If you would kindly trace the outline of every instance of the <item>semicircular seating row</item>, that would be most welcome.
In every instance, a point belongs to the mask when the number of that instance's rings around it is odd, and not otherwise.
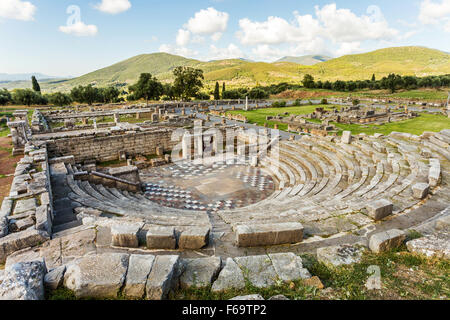
[[[218,212],[222,219],[233,226],[241,224],[267,224],[271,223],[324,221],[338,217],[355,217],[356,212],[363,212],[368,202],[385,198],[394,204],[394,215],[402,212],[422,201],[413,197],[412,186],[418,183],[429,183],[431,187],[435,187],[442,172],[442,191],[450,192],[450,130],[444,130],[439,133],[427,133],[419,137],[414,135],[394,132],[387,136],[358,136],[349,144],[340,143],[340,138],[309,136],[296,141],[281,141],[279,147],[279,154],[276,158],[271,152],[267,158],[261,160],[261,165],[273,175],[279,187],[269,198],[248,207]],[[355,224],[364,226],[364,222],[354,220]]]
[[[149,200],[142,194],[125,191],[107,187],[101,184],[93,184],[88,181],[75,180],[73,174],[78,171],[77,167],[66,164],[68,173],[67,178],[67,183],[71,191],[68,196],[71,200],[85,207],[96,209],[105,213],[117,216],[121,216],[138,218],[149,224],[165,226],[210,226],[209,218],[205,212],[182,210],[163,207]]]

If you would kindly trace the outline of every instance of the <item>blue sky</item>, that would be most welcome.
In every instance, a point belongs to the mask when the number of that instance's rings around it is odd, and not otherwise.
[[[261,61],[272,61],[287,55],[323,54],[335,57],[347,54],[363,52],[390,46],[419,45],[450,52],[450,0],[343,1],[271,0],[200,0],[194,1],[164,0],[0,0],[0,73],[19,73],[38,72],[50,75],[65,76],[77,76],[112,64],[139,54],[164,51],[202,60],[233,58],[241,57]],[[71,12],[66,12],[71,5],[76,7]]]

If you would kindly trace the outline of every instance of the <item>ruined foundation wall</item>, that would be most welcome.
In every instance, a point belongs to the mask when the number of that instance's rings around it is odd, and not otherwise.
[[[143,132],[129,133],[121,135],[112,135],[104,137],[87,136],[81,137],[50,140],[47,145],[50,158],[72,155],[75,157],[75,162],[82,162],[86,160],[108,161],[117,160],[120,152],[126,152],[127,155],[134,156],[139,154],[146,155],[151,155],[156,153],[156,147],[162,147],[166,150],[171,150],[179,142],[175,141],[171,141],[172,131],[168,130]]]

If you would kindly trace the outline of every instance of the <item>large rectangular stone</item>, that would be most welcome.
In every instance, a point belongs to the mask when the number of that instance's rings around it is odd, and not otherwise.
[[[210,285],[213,280],[218,274],[220,272],[221,264],[221,257],[208,257],[210,258],[192,259],[186,259],[180,260],[184,270],[180,277],[180,285],[182,289],[193,287],[206,287]]]
[[[123,292],[125,296],[129,298],[142,299],[145,294],[145,288],[148,277],[152,269],[155,260],[155,256],[151,255],[137,255],[133,254],[130,257],[128,270],[126,280],[125,286]]]
[[[179,261],[179,256],[157,256],[154,263],[153,267],[149,275],[146,286],[146,298],[149,300],[161,300],[166,298],[169,293],[174,287],[176,285],[178,278],[176,280]]]
[[[417,183],[412,186],[413,196],[417,199],[423,199],[429,194],[430,186],[429,184],[425,183]]]
[[[239,247],[248,247],[263,246],[284,244],[297,243],[301,242],[303,239],[303,224],[293,222],[291,223],[258,224],[252,225],[239,225],[235,227],[236,237],[236,242]]]
[[[172,250],[176,249],[176,242],[175,231],[174,227],[155,226],[148,229],[146,236],[147,249],[167,249]]]
[[[392,214],[393,210],[393,204],[389,200],[383,199],[379,199],[381,200],[376,200],[369,203],[368,203],[366,208],[368,212],[368,215],[375,220],[381,220],[386,217]]]
[[[191,227],[181,233],[179,240],[179,248],[182,249],[192,249],[190,250],[200,249],[204,247],[208,244],[209,240],[210,229],[206,227]]]
[[[17,251],[27,248],[36,246],[41,244],[50,239],[47,232],[42,231],[33,229],[27,229],[27,230],[20,232],[10,234],[0,239],[0,263],[4,263],[9,255]]]
[[[132,248],[136,248],[139,246],[138,235],[137,235],[143,224],[135,223],[116,223],[111,226],[112,245],[115,246]]]
[[[369,246],[372,252],[378,253],[386,251],[398,247],[403,243],[406,238],[405,232],[397,229],[394,229],[375,234],[370,237]]]

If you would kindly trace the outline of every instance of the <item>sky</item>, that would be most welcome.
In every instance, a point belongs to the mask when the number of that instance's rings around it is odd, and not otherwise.
[[[342,55],[360,53],[393,46],[418,45],[450,52],[450,0],[384,0],[378,1],[322,0],[318,1],[298,0],[62,0],[0,0],[0,73],[28,73],[37,72],[53,76],[78,76],[144,53],[165,52],[205,61],[221,59],[238,58],[271,62],[285,56],[297,56],[315,54],[337,57]]]

